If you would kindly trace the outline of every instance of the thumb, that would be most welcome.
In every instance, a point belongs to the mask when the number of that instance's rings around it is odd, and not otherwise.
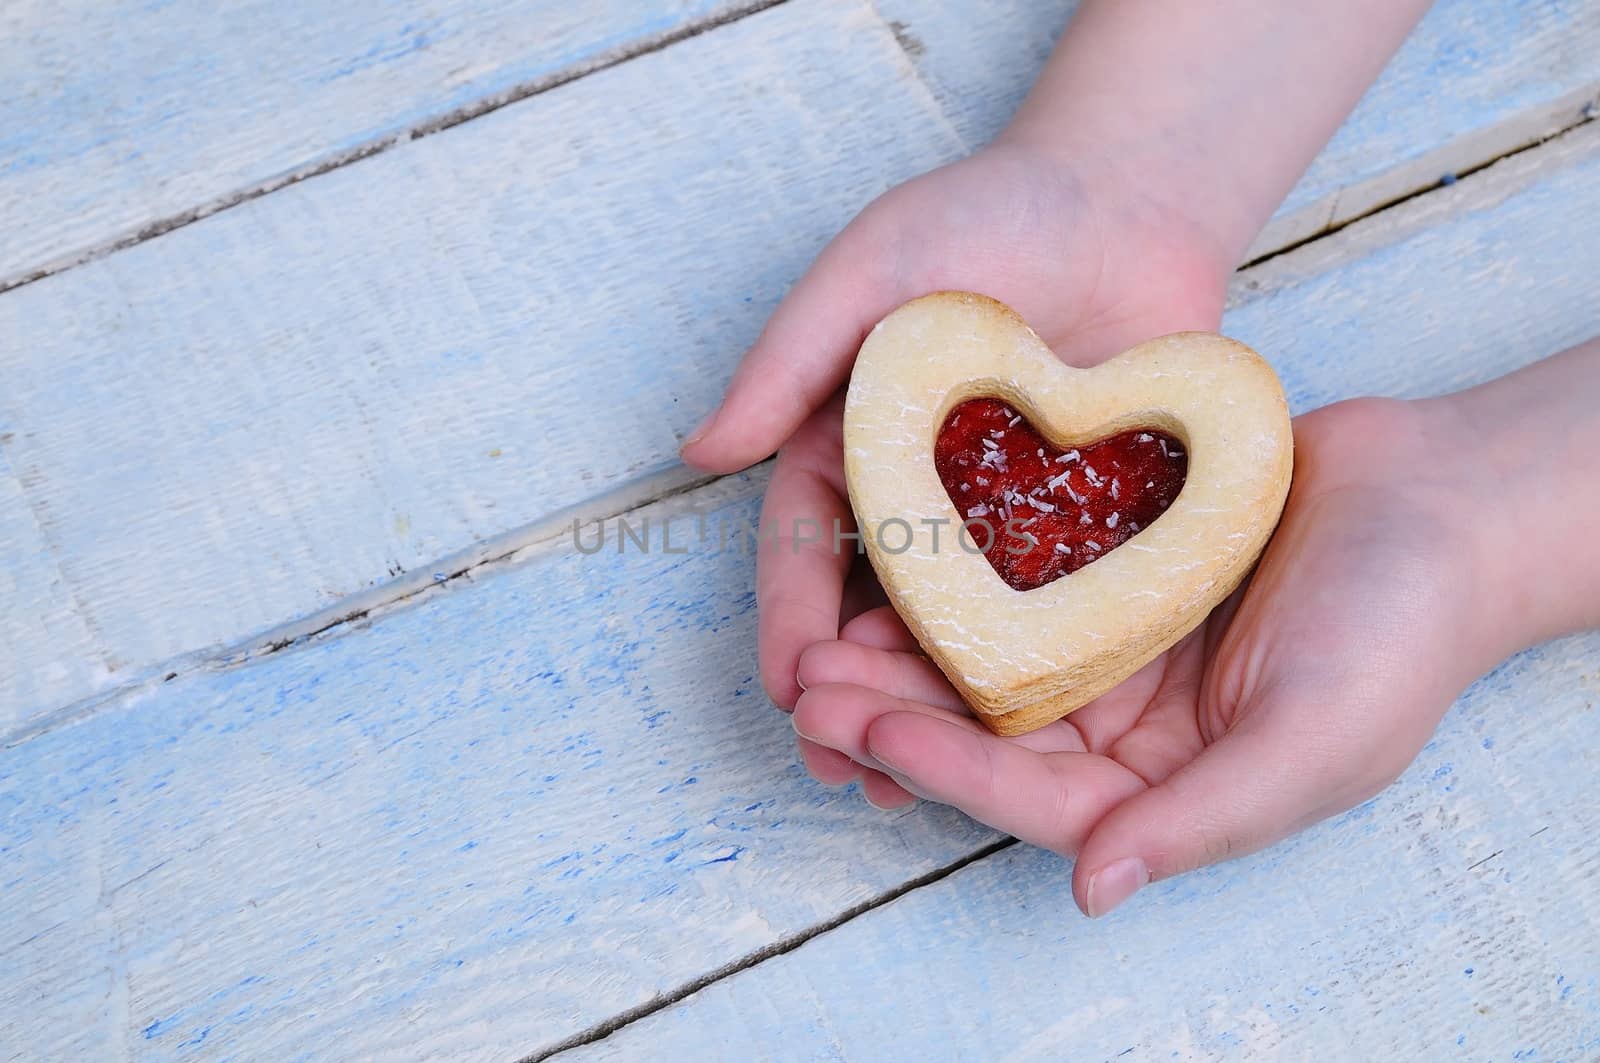
[[[1386,785],[1368,785],[1375,763],[1348,744],[1331,715],[1312,706],[1294,708],[1279,704],[1246,714],[1237,725],[1171,776],[1119,804],[1097,822],[1081,848],[1073,874],[1073,894],[1080,908],[1091,918],[1106,914],[1148,883],[1260,849],[1308,825],[1362,801]]]
[[[841,232],[782,301],[761,334],[736,371],[723,400],[689,436],[681,448],[682,459],[698,468],[723,473],[735,471],[768,457],[844,382],[866,333],[897,304],[890,278],[895,251],[892,238],[888,239],[863,215]]]

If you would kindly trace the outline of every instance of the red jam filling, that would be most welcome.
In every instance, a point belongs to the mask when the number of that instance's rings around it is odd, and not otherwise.
[[[935,441],[935,469],[966,525],[964,546],[981,549],[1002,580],[1018,591],[1040,587],[1092,563],[1145,529],[1171,505],[1185,482],[1188,456],[1178,439],[1153,429],[1129,431],[1065,451],[1051,445],[1014,409],[1001,400],[985,398],[965,401],[950,412]]]

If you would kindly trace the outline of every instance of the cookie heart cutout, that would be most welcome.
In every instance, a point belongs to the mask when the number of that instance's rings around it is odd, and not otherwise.
[[[1000,399],[978,398],[959,403],[946,418],[934,443],[935,468],[956,511],[965,516],[968,532],[1002,580],[1016,590],[1034,589],[1101,559],[1159,517],[1177,496],[1186,477],[1187,457],[1177,439],[1157,430],[1135,430],[1066,450],[1055,447]]]
[[[864,341],[851,377],[844,418],[845,471],[867,555],[897,612],[981,721],[998,734],[1021,734],[1059,718],[1112,688],[1196,627],[1243,580],[1269,539],[1286,499],[1292,468],[1292,438],[1286,402],[1272,368],[1244,345],[1210,333],[1181,333],[1146,342],[1090,370],[1067,367],[1008,307],[982,296],[944,291],[910,302],[881,321]]]

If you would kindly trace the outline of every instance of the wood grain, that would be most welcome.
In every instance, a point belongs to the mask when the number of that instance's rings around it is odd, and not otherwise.
[[[1470,689],[1407,774],[1379,798],[1262,854],[1151,886],[1126,907],[1094,922],[1079,916],[1069,896],[1070,863],[1022,845],[980,861],[578,1050],[554,1057],[564,1062],[690,1058],[710,1052],[748,1060],[809,1059],[900,1061],[958,1058],[1128,1060],[1592,1059],[1600,1052],[1600,898],[1591,886],[1600,872],[1600,805],[1572,793],[1600,757],[1600,636],[1590,635],[1524,653]]]
[[[1584,120],[1600,99],[1600,7],[1582,0],[1487,3],[1482,0],[1439,0],[1256,240],[1247,258],[1255,259],[1435,184],[1445,175],[1465,172],[1503,154],[1527,146]],[[1062,0],[975,0],[966,4],[929,4],[911,0],[876,0],[878,11],[895,25],[905,48],[962,137],[976,146],[996,135],[1025,95],[1076,4]]]
[[[763,5],[756,0],[588,0],[580,6],[555,0],[422,5],[383,0],[328,5],[311,0],[248,0],[223,7],[187,0],[68,1],[6,5],[0,12],[0,246],[0,289],[41,270],[58,270],[105,246],[196,213],[202,214],[438,125]]]
[[[0,549],[24,607],[0,613],[0,743],[87,709],[109,690],[316,629],[527,541],[530,525],[602,496],[633,504],[693,480],[674,460],[677,439],[705,411],[779,296],[855,209],[892,183],[959,154],[1002,120],[1067,10],[1055,5],[867,5],[864,0],[795,0],[0,296],[0,446],[13,505]],[[7,7],[0,36],[0,227],[19,262],[42,262],[37,246],[101,240],[252,181],[279,181],[445,109],[569,73],[743,6],[674,2],[647,18],[625,5],[504,5],[410,22],[398,6],[370,1],[332,13],[302,4],[231,6],[226,26],[187,4],[151,4],[116,22],[123,9],[39,4]],[[1587,89],[1600,51],[1595,9],[1559,0],[1513,6],[1445,0],[1297,193],[1291,212],[1396,170],[1423,143],[1461,144]],[[56,120],[2,120],[45,97]]]
[[[946,809],[887,816],[811,782],[794,761],[792,727],[763,698],[754,676],[752,558],[714,550],[720,530],[756,519],[761,478],[740,477],[702,491],[712,549],[679,556],[660,552],[661,507],[634,515],[657,520],[652,550],[584,556],[567,541],[354,631],[239,668],[182,677],[72,727],[45,734],[0,758],[0,836],[6,904],[0,912],[0,1015],[6,1016],[5,1048],[37,1058],[185,1057],[510,1058],[541,1048],[967,853],[991,835]],[[696,521],[678,499],[673,548],[694,543]]]
[[[118,1055],[367,1058],[436,1053],[501,1058],[540,1051],[827,924],[920,874],[970,855],[994,836],[938,808],[887,817],[801,776],[786,719],[768,708],[754,681],[752,561],[731,551],[580,554],[558,542],[237,669],[200,670],[123,693],[83,719],[0,754],[1,1013],[10,1019],[6,1048],[52,1059]],[[1473,688],[1400,787],[1348,817],[1267,854],[1158,888],[1105,925],[1070,915],[1062,864],[1036,854],[1009,852],[710,988],[603,1044],[607,1054],[720,1054],[748,1048],[861,1058],[941,1045],[1047,1054],[1065,1044],[1242,1053],[1251,1044],[1304,1056],[1319,1038],[1342,1036],[1362,1055],[1383,1039],[1405,1048],[1461,1035],[1484,1047],[1594,1045],[1596,900],[1578,887],[1600,869],[1594,809],[1572,798],[1600,751],[1593,721],[1600,642],[1590,636],[1526,653]],[[1275,360],[1298,410],[1342,394],[1441,391],[1508,370],[1596,329],[1600,129],[1552,143],[1247,275],[1227,325]],[[760,476],[722,481],[657,504],[663,513],[753,520]],[[1373,1010],[1371,1026],[1334,1020]]]
[[[93,638],[94,671],[74,666],[82,645],[20,659],[35,677],[24,688],[0,669],[0,735],[55,707],[166,667],[167,659],[270,630],[417,569],[425,582],[441,558],[626,483],[648,492],[678,476],[677,441],[714,402],[732,365],[790,282],[858,208],[899,178],[953,156],[960,149],[882,22],[854,0],[784,5],[362,163],[351,165],[111,256],[0,296],[0,443],[45,546],[5,557],[7,565],[50,565],[54,609],[73,608]],[[0,613],[0,637],[26,617]]]

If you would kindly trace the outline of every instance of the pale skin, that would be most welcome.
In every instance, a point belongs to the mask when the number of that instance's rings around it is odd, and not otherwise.
[[[1421,0],[1352,0],[1339,4],[1270,4],[1240,0],[1085,0],[1025,104],[1002,135],[976,155],[900,186],[870,205],[830,244],[783,302],[737,372],[722,404],[684,446],[687,462],[727,473],[779,452],[761,519],[781,537],[758,556],[759,666],[769,696],[792,715],[804,763],[822,782],[856,782],[873,805],[893,809],[920,798],[948,803],[1018,838],[1076,857],[1072,893],[1089,916],[1106,913],[1148,882],[1257,849],[1374,795],[1405,769],[1463,687],[1509,653],[1557,634],[1600,625],[1600,561],[1585,530],[1600,527],[1600,477],[1573,475],[1600,454],[1600,368],[1599,340],[1465,393],[1417,402],[1360,398],[1297,418],[1295,479],[1282,521],[1253,578],[1194,632],[1119,687],[1060,721],[1020,738],[996,738],[978,724],[883,600],[866,565],[826,541],[794,549],[780,536],[798,520],[852,527],[840,456],[842,388],[865,331],[898,304],[934,289],[976,290],[1014,306],[1066,362],[1089,366],[1153,335],[1219,327],[1226,280],[1257,233],[1426,8]]]

